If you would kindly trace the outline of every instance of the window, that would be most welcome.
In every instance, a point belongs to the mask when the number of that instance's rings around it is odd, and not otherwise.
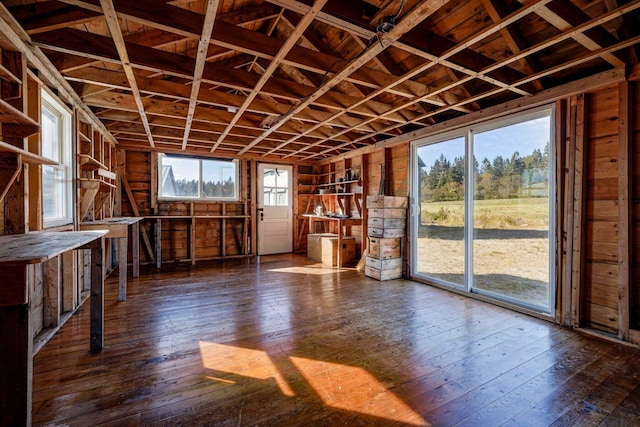
[[[232,200],[238,200],[238,192],[239,170],[237,160],[208,159],[160,154],[158,173],[159,198],[170,199]]]
[[[554,202],[555,198],[553,110],[548,108],[466,128],[413,143],[413,190],[416,215],[413,222],[412,274],[440,284],[502,300],[546,313],[553,312],[555,287],[555,253]]]
[[[289,206],[289,183],[288,172],[286,169],[270,168],[265,168],[263,177],[264,205],[267,206]]]
[[[41,134],[42,156],[60,163],[56,166],[42,165],[42,182],[43,218],[45,227],[49,227],[70,224],[73,220],[72,198],[73,194],[72,185],[72,159],[71,114],[63,105],[46,91],[42,89],[41,94],[42,99],[41,116]]]

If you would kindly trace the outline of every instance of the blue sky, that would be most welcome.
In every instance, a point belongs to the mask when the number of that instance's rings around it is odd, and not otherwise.
[[[517,151],[522,156],[530,155],[535,149],[543,150],[545,146],[551,137],[551,115],[512,125],[474,134],[474,153],[479,163],[486,157],[491,161],[500,154],[505,158],[510,158],[513,153]],[[418,148],[418,154],[427,167],[427,171],[442,154],[450,161],[464,155],[464,137],[451,139],[443,143],[436,143]]]

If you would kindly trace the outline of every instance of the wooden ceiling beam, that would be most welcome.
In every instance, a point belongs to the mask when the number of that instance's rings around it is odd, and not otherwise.
[[[33,41],[45,48],[107,62],[120,63],[120,59],[109,38],[73,29],[63,29],[50,32],[33,35]],[[169,74],[188,79],[193,75],[195,61],[191,58],[180,55],[126,42],[131,63],[141,69]],[[215,64],[206,63],[202,81],[212,84],[245,91],[250,90],[254,87],[259,77],[252,73]],[[266,94],[295,101],[314,92],[315,88],[286,80],[272,77],[263,87]],[[330,90],[323,96],[315,100],[315,105],[336,110],[341,110],[360,101],[361,99]],[[372,100],[352,110],[353,113],[371,117],[377,117],[391,108],[389,105]],[[405,123],[411,118],[419,115],[409,109],[395,114],[386,115],[386,120]]]
[[[122,19],[127,19],[187,37],[199,37],[203,16],[197,13],[166,4],[155,4],[152,8],[138,1],[134,2],[127,0],[113,0],[117,7],[118,14]],[[245,29],[241,27],[218,20],[213,31],[211,42],[223,47],[272,60],[282,46],[282,41],[276,38]],[[298,46],[294,46],[283,61],[289,65],[324,75],[331,65],[342,58],[336,57]],[[394,76],[368,68],[361,68],[349,76],[349,80],[358,84],[375,89],[386,86],[394,80]],[[394,86],[392,91],[396,96],[412,97],[424,93],[429,89],[418,82],[406,81],[401,84]],[[88,8],[93,8],[93,1],[71,0],[62,1]]]
[[[402,18],[395,27],[381,37],[380,43],[374,43],[355,58],[350,61],[347,65],[334,75],[328,79],[313,93],[293,106],[290,112],[284,115],[279,116],[262,135],[237,154],[241,155],[260,142],[271,133],[283,125],[297,112],[305,108],[309,105],[316,99],[364,65],[372,58],[392,44],[408,31],[448,2],[448,0],[428,0],[419,4],[406,14]]]
[[[253,89],[221,135],[211,148],[211,152],[214,152],[246,110],[259,93],[275,71],[279,67],[281,62],[295,45],[306,29],[313,21],[324,5],[326,4],[327,0],[315,0],[311,10],[302,19],[295,29],[281,47],[278,53],[274,56],[269,65],[254,87]]]
[[[126,77],[123,72],[94,68],[93,67],[66,73],[65,77],[68,81],[79,82],[102,89],[92,89],[82,96],[88,96],[113,89],[124,90],[130,90],[127,83]],[[137,76],[139,91],[147,95],[165,97],[188,102],[190,94],[189,86],[168,80],[156,78],[146,78]],[[300,112],[295,118],[301,121],[315,124],[321,121],[327,121],[327,126],[345,128],[355,128],[364,131],[371,130],[367,127],[359,128],[360,119],[347,115],[335,120],[329,120],[332,114],[321,110],[309,108]],[[201,90],[198,100],[198,104],[224,108],[239,108],[246,97],[216,90]],[[289,110],[289,105],[270,102],[255,98],[248,108],[248,111],[269,116],[277,116],[285,113]]]
[[[636,36],[608,47],[593,51],[586,55],[549,69],[537,73],[523,80],[522,83],[530,82],[535,79],[539,79],[544,77],[572,67],[584,63],[592,61],[604,54],[614,52],[640,43],[640,35]],[[440,114],[449,108],[442,108],[441,110],[426,114],[421,118],[423,119],[436,114]],[[494,94],[503,89],[499,88],[490,91],[482,95],[476,97],[484,97]],[[612,71],[616,76],[620,74],[624,75],[624,68],[620,68]],[[552,89],[547,89],[539,94],[543,98],[550,93],[553,93]],[[387,132],[400,125],[393,125],[384,130]],[[335,148],[345,147],[353,141],[341,144]],[[498,106],[506,108],[513,103],[509,102]],[[462,102],[465,103],[471,102],[476,98],[472,98]],[[526,98],[522,102],[528,105]],[[314,157],[314,156],[305,157],[305,160]],[[626,7],[631,7],[635,5],[630,4]],[[598,80],[595,76],[592,81]],[[570,83],[564,87],[570,87]],[[326,151],[318,154],[326,154]],[[592,87],[586,85],[583,87]],[[605,73],[600,74],[605,76]]]
[[[490,72],[493,68],[502,66],[507,63],[510,63],[530,54],[547,48],[562,41],[572,37],[577,33],[583,32],[630,12],[640,8],[640,0],[635,0],[628,4],[582,24],[578,27],[566,31],[553,37],[549,40],[527,49],[519,54],[508,58],[495,64],[484,72]],[[525,84],[582,63],[587,62],[596,58],[603,53],[609,53],[637,43],[640,38],[633,38],[628,40],[579,58],[535,74],[522,79],[515,84]],[[466,99],[460,102],[459,105],[464,105],[486,97],[494,95],[502,91],[501,87]],[[423,120],[445,112],[451,109],[451,107],[444,107],[422,115]],[[448,90],[455,86],[457,83],[445,86],[435,92],[438,93]],[[384,130],[388,132],[403,125],[392,125]],[[471,75],[462,79],[463,82],[471,80]],[[377,134],[360,137],[364,138],[377,135]]]
[[[146,131],[149,144],[153,149],[154,145],[153,138],[144,107],[133,69],[129,60],[128,53],[112,0],[100,0],[105,19],[121,61],[121,64],[127,77],[131,90],[133,94],[138,111]]]
[[[590,20],[589,16],[579,8],[570,2],[562,0],[555,0],[554,2],[545,7],[539,8],[536,12],[540,17],[561,31],[565,31]],[[610,44],[615,42],[613,36],[604,29],[598,27],[593,29],[591,33],[579,33],[572,37],[575,41],[591,51],[598,50]],[[605,53],[602,58],[615,67],[620,67],[626,65],[622,60],[612,53]],[[523,4],[526,0],[518,0]]]
[[[92,107],[121,110],[131,112],[137,112],[137,106],[132,95],[113,92],[106,92],[98,95],[91,96],[84,99],[85,104]],[[146,113],[151,116],[160,116],[172,118],[185,119],[188,105],[183,103],[178,103],[152,98],[143,98]],[[233,114],[220,110],[202,107],[197,107],[194,114],[194,120],[227,125],[232,118]],[[237,127],[262,130],[259,124],[259,117],[249,117],[246,113],[237,123]],[[281,131],[290,135],[296,135],[306,130],[308,125],[296,122],[282,128]],[[329,127],[325,127],[307,136],[318,138],[323,138],[336,135],[338,131]],[[344,140],[353,139],[355,135],[346,135]],[[382,126],[377,128],[382,131]]]
[[[218,0],[208,0],[206,4],[206,9],[201,36],[199,41],[194,73],[192,80],[188,111],[184,131],[182,145],[182,149],[186,150],[194,114],[202,81],[202,77],[207,56],[210,39],[213,28],[218,7]]]
[[[500,34],[511,50],[513,54],[517,54],[527,47],[521,35],[515,26],[513,25],[501,29]],[[495,0],[481,0],[487,12],[494,23],[499,22],[502,18],[508,14],[503,3]],[[520,60],[520,62],[524,69],[530,74],[537,72],[537,68],[531,57],[526,57]],[[534,81],[533,83],[537,91],[539,91],[544,89],[540,81]]]
[[[498,22],[452,47],[440,56],[439,60],[444,60],[464,50],[468,46],[472,45],[505,27],[527,15],[533,8],[552,0],[540,0],[531,2],[527,7],[524,7],[504,18]],[[407,73],[398,80],[411,78],[413,76],[421,73],[437,64],[437,60],[420,65]],[[459,80],[455,81],[452,85],[448,85],[446,89],[440,89],[428,95],[430,96],[444,92],[454,87],[462,85],[474,77],[469,76]],[[297,138],[293,137],[291,140],[284,143],[269,152],[269,154],[293,141]],[[445,107],[447,110],[464,105],[458,101],[458,103]],[[400,103],[391,110],[395,109],[399,110],[406,107],[407,103]],[[297,151],[296,154],[311,148],[315,145],[311,143],[308,147],[304,147]],[[411,103],[420,102],[423,97],[419,97],[410,101]],[[427,113],[425,117],[432,117],[432,113]],[[368,96],[376,96],[375,92]],[[342,114],[339,111],[336,115]],[[365,123],[370,121],[366,119]],[[398,128],[398,125],[392,128]]]
[[[102,13],[80,8],[63,3],[56,0],[51,0],[34,3],[9,7],[10,12],[21,24],[27,34],[34,34],[86,23],[94,22],[103,18]]]
[[[440,60],[440,64],[467,75],[474,76],[491,84],[506,88],[513,87],[510,83],[525,75],[513,69],[497,70],[491,78],[477,71],[496,62],[492,59],[484,56],[470,49],[466,49],[455,57],[447,60]],[[350,2],[330,2],[322,13],[318,15],[318,20],[341,29],[355,33],[368,40],[376,36],[376,28],[363,18],[358,4]],[[422,27],[418,27],[406,33],[394,43],[394,47],[430,61],[438,61],[439,54],[451,48],[456,43],[450,40]],[[272,3],[302,14],[309,9],[307,5],[296,0],[266,0]],[[521,95],[530,95],[519,87],[516,92]],[[427,36],[432,40],[427,44]],[[431,52],[437,47],[438,52]]]

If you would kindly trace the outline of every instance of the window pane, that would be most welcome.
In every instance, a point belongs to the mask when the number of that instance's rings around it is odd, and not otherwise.
[[[163,197],[199,197],[199,160],[195,159],[172,157],[161,157],[161,170],[160,191]]]
[[[440,280],[460,286],[464,285],[465,250],[464,231],[464,189],[465,159],[465,137],[445,141],[417,148],[417,157],[419,176],[418,186],[420,194],[420,216],[417,236],[417,272],[422,275]]]
[[[277,187],[282,188],[287,188],[288,186],[289,179],[287,170],[277,169],[276,170],[276,177]]]
[[[487,291],[535,305],[549,307],[549,223],[550,163],[549,154],[551,130],[551,116],[540,118],[475,134],[474,139],[474,155],[479,162],[474,194],[473,288]]]
[[[236,197],[236,163],[229,161],[218,161],[202,160],[203,193],[205,197],[232,198]]]
[[[43,218],[48,219],[61,219],[67,217],[66,206],[66,189],[64,171],[49,166],[43,165]]]
[[[42,111],[41,138],[42,136],[42,156],[56,161],[60,161],[59,128],[60,124],[57,115],[49,111],[44,107]]]
[[[57,167],[43,166],[42,170],[43,190],[42,194],[43,216],[46,227],[67,224],[72,221],[71,156],[71,116],[57,100],[42,90],[41,127],[41,151],[44,157],[51,159],[59,163]]]

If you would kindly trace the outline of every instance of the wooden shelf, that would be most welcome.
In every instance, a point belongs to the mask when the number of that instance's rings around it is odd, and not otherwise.
[[[22,80],[4,66],[4,65],[0,64],[0,79],[21,85],[22,84]]]
[[[354,179],[356,180],[343,181],[339,182],[334,182],[323,184],[315,184],[315,187],[329,187],[331,186],[351,184],[357,183],[361,180],[357,179]]]
[[[87,142],[92,142],[91,138],[88,137],[90,136],[85,135],[82,131],[78,131],[79,138]]]
[[[0,98],[0,122],[4,125],[2,130],[3,136],[8,137],[24,138],[37,133],[40,129],[40,125],[34,120],[5,101]]]
[[[80,187],[84,189],[97,189],[102,192],[109,191],[116,188],[115,185],[108,182],[103,179],[87,178],[80,178]]]
[[[102,169],[107,170],[107,167],[93,157],[87,154],[78,154],[79,164],[80,168],[85,171],[92,171]]]
[[[7,143],[0,141],[0,151],[4,152],[8,152],[18,154],[21,156],[21,160],[23,163],[47,165],[56,166],[60,164],[57,162],[43,157],[29,152],[25,150]]]

